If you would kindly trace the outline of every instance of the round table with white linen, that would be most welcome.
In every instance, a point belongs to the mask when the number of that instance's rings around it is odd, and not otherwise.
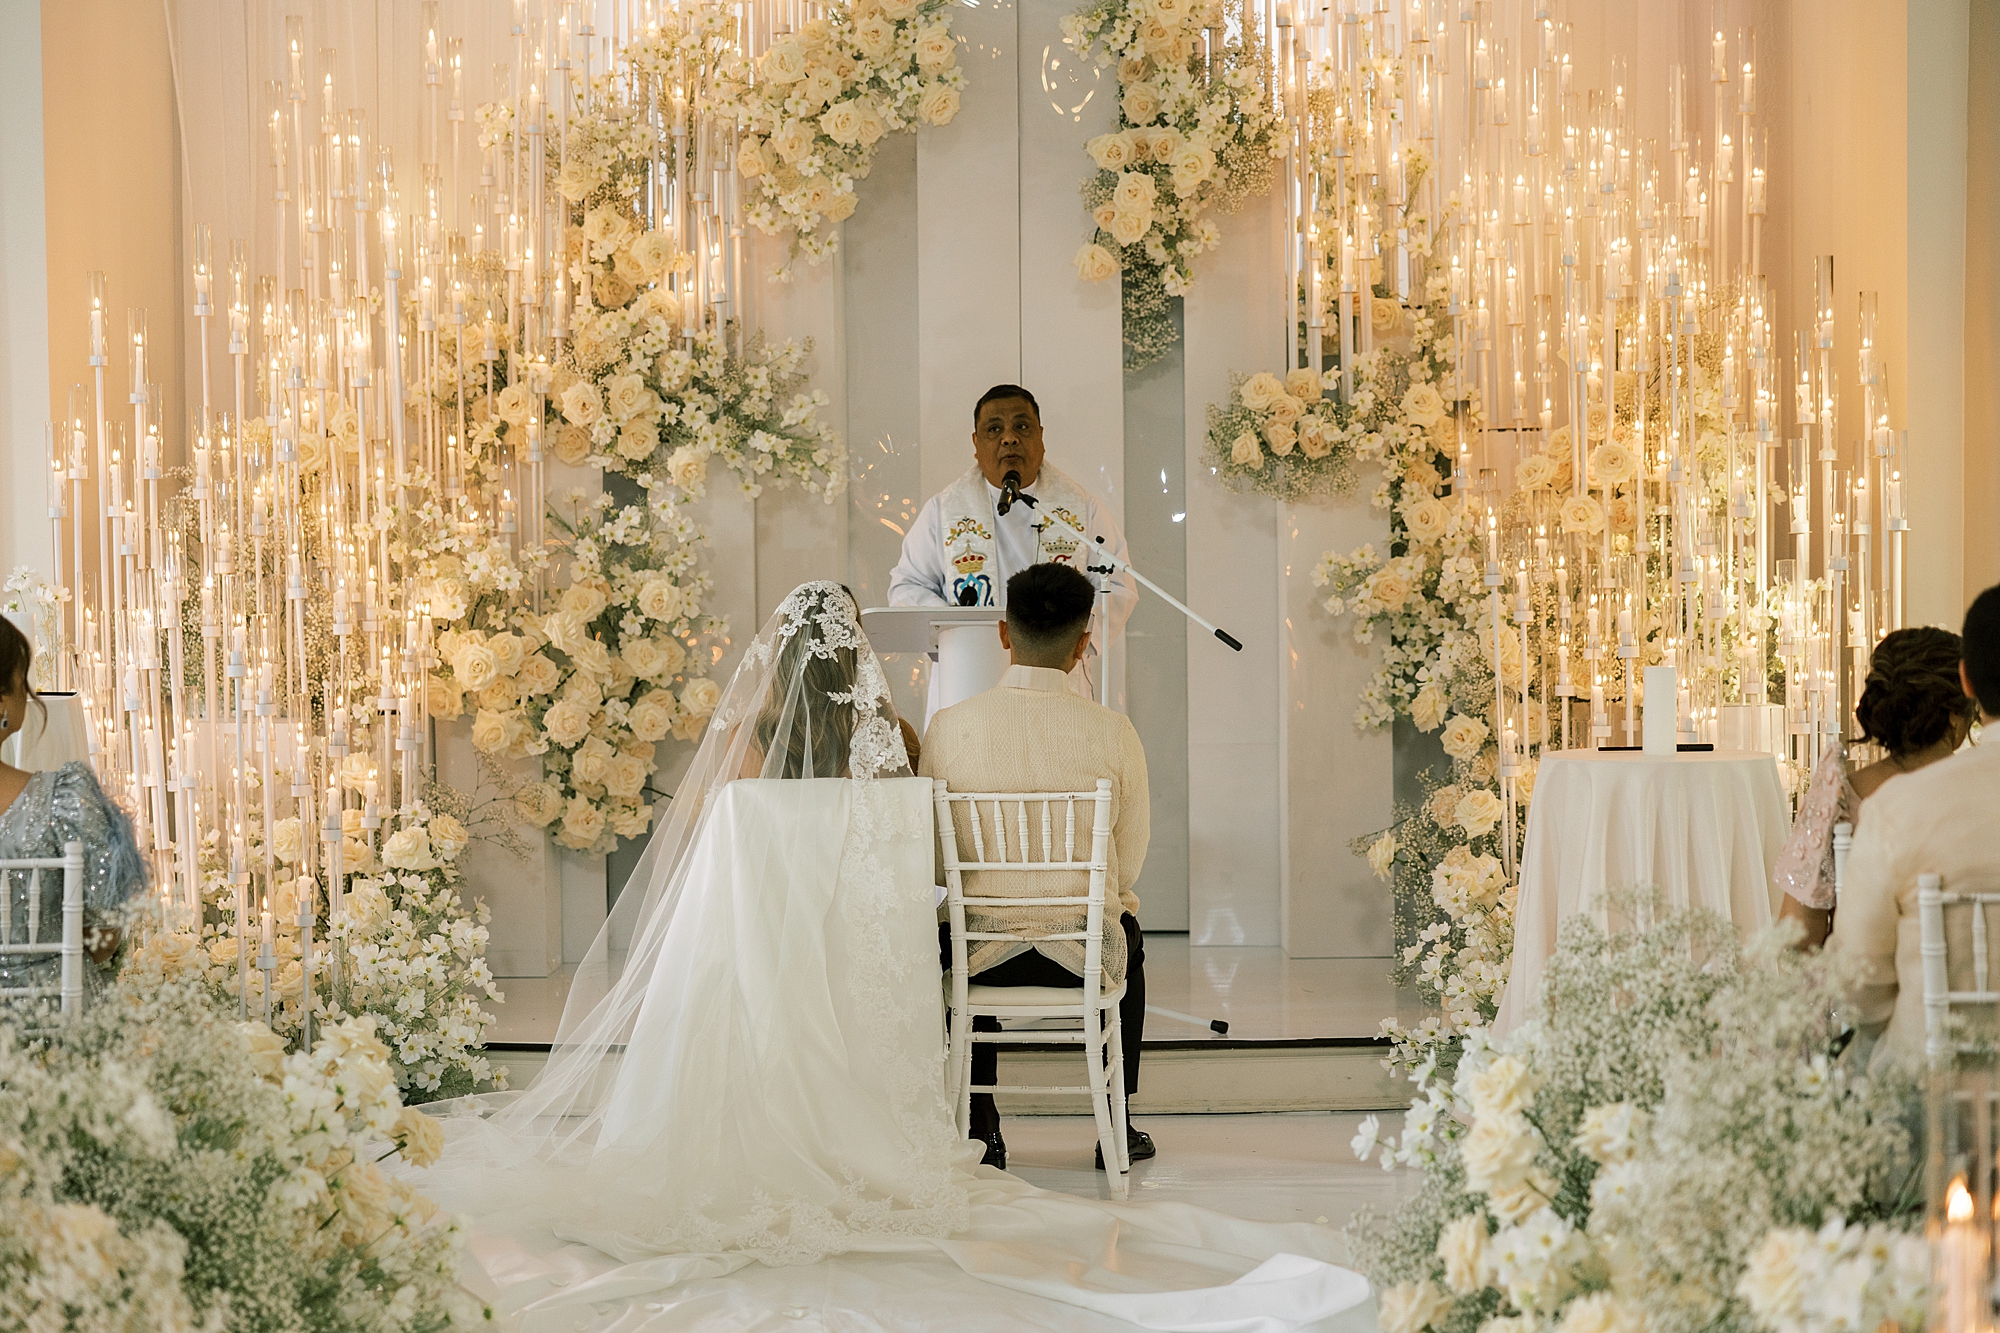
[[[1540,760],[1529,815],[1517,903],[1511,969],[1494,1024],[1495,1036],[1507,1034],[1527,1016],[1539,995],[1543,968],[1554,951],[1561,922],[1584,910],[1606,925],[1605,890],[1649,886],[1660,891],[1664,908],[1702,907],[1727,917],[1746,934],[1771,924],[1776,901],[1770,875],[1788,830],[1790,813],[1773,756],[1765,752],[1721,751],[1649,756],[1639,751],[1547,751]]]

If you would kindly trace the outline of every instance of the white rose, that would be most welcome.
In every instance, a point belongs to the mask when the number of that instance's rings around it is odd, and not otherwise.
[[[771,164],[764,151],[764,142],[754,137],[747,137],[738,147],[736,159],[737,169],[744,178],[755,179],[770,171]]]
[[[656,742],[665,738],[675,718],[676,706],[672,692],[664,690],[650,691],[633,705],[628,715],[627,723],[636,739],[646,742]]]
[[[953,66],[956,61],[956,40],[952,37],[946,24],[940,22],[928,26],[917,33],[915,47],[915,57],[920,68],[928,75],[934,76]]]
[[[1773,1229],[1750,1258],[1737,1289],[1767,1327],[1791,1327],[1804,1306],[1807,1289],[1808,1265],[1812,1265],[1816,1239],[1810,1232],[1796,1228]]]
[[[680,695],[680,706],[691,717],[704,718],[712,714],[721,697],[721,688],[715,681],[704,677],[688,683]]]
[[[596,387],[586,382],[579,381],[565,390],[561,397],[564,417],[573,425],[587,427],[595,423],[602,415],[602,406]]]
[[[794,91],[795,96],[814,106],[825,105],[839,96],[842,89],[842,81],[832,72],[823,68],[809,67],[807,74]]]
[[[1283,381],[1286,393],[1306,404],[1318,400],[1322,397],[1322,381],[1319,373],[1312,368],[1292,368]]]
[[[656,228],[648,231],[634,241],[630,250],[633,260],[649,280],[657,280],[671,265],[677,253],[677,248],[671,235]]]
[[[515,808],[525,820],[536,827],[544,827],[562,813],[563,805],[560,793],[550,784],[543,782],[534,782],[525,785],[514,795]]]
[[[1533,454],[1522,460],[1515,470],[1515,484],[1518,489],[1529,491],[1540,489],[1548,484],[1554,473],[1554,466],[1544,454]]]
[[[819,118],[820,128],[836,142],[845,145],[852,145],[857,142],[861,123],[861,114],[857,101],[847,100],[835,104]]]
[[[805,50],[796,37],[788,35],[774,39],[763,58],[763,72],[768,79],[777,84],[792,84],[805,76],[807,61]]]
[[[769,145],[786,163],[795,163],[812,152],[814,135],[802,120],[792,119],[785,122],[770,138]]]
[[[603,781],[607,792],[613,796],[625,799],[635,798],[641,793],[648,775],[649,764],[633,755],[619,754],[609,761]]]
[[[1485,722],[1470,716],[1460,714],[1453,716],[1445,729],[1442,740],[1444,750],[1450,757],[1462,761],[1470,760],[1480,749],[1491,732]]]
[[[564,652],[573,654],[578,646],[587,640],[584,622],[575,613],[560,610],[548,614],[543,619],[541,627],[543,635],[551,645]]]
[[[564,698],[549,707],[543,716],[542,725],[552,742],[565,746],[574,745],[588,734],[590,722],[590,712],[573,701]]]
[[[1157,194],[1157,186],[1152,176],[1142,172],[1122,172],[1118,184],[1114,189],[1111,202],[1121,212],[1149,214]]]
[[[624,421],[647,415],[658,408],[658,400],[639,375],[627,374],[611,377],[605,384],[605,404],[607,412],[615,420]]]
[[[1424,685],[1412,701],[1412,719],[1420,730],[1427,732],[1434,730],[1444,721],[1449,702],[1445,691],[1437,681],[1431,681]]]
[[[578,666],[592,678],[601,679],[610,674],[610,655],[605,645],[600,640],[590,639],[577,645],[572,655]]]
[[[571,779],[579,785],[601,785],[607,775],[609,764],[615,753],[601,737],[593,737],[581,746],[572,759]]]
[[[1279,395],[1268,409],[1273,420],[1289,425],[1297,421],[1305,412],[1305,404],[1288,392]]]
[[[911,18],[916,12],[917,0],[880,0],[880,7],[885,16],[892,20],[900,22]]]
[[[1290,425],[1274,419],[1265,426],[1263,436],[1273,455],[1283,457],[1291,453],[1296,443],[1296,438]]]
[[[1456,1218],[1441,1231],[1435,1252],[1444,1265],[1446,1281],[1452,1290],[1462,1295],[1471,1294],[1487,1285],[1487,1253],[1488,1235],[1485,1218],[1475,1211]]]
[[[1231,446],[1231,462],[1242,467],[1253,467],[1260,466],[1262,461],[1262,446],[1258,436],[1246,431],[1236,437]]]
[[[1599,446],[1590,457],[1589,467],[1592,478],[1599,485],[1617,484],[1629,480],[1636,472],[1636,460],[1632,451],[1624,445],[1614,441]]]
[[[496,654],[482,642],[462,639],[451,659],[452,671],[463,689],[478,691],[492,683],[498,674],[498,659]]]
[[[433,856],[427,832],[423,827],[401,829],[389,837],[384,844],[382,854],[384,863],[392,868],[417,871],[434,868],[437,863]]]
[[[429,1167],[440,1158],[445,1141],[441,1123],[435,1118],[425,1114],[417,1107],[406,1106],[399,1112],[389,1137],[398,1142],[401,1154],[411,1165],[421,1168]]]
[[[433,849],[438,858],[443,861],[455,860],[469,843],[470,835],[461,822],[450,814],[440,814],[432,817],[427,826]]]
[[[1338,429],[1325,423],[1318,417],[1309,415],[1302,420],[1298,428],[1298,438],[1301,451],[1309,459],[1321,459],[1331,453],[1335,441],[1332,432]]]
[[[637,603],[641,612],[652,619],[667,622],[677,621],[686,614],[686,599],[681,589],[668,578],[661,577],[647,580],[641,587]]]
[[[517,686],[523,695],[531,697],[548,693],[560,683],[560,670],[551,660],[539,652],[525,658],[514,677]]]
[[[1366,595],[1387,611],[1399,610],[1406,601],[1411,591],[1411,584],[1394,563],[1372,574],[1366,586]]]
[[[1441,395],[1432,384],[1420,383],[1411,386],[1402,399],[1401,410],[1403,417],[1422,427],[1429,428],[1446,414],[1446,406]]]
[[[1559,511],[1560,520],[1565,532],[1576,534],[1589,534],[1602,531],[1605,520],[1603,509],[1595,498],[1588,495],[1573,495],[1562,504]]]
[[[1402,1283],[1384,1289],[1378,1299],[1378,1321],[1382,1333],[1418,1333],[1446,1316],[1455,1302],[1450,1295],[1442,1292],[1428,1279],[1419,1283]]]
[[[280,862],[288,865],[298,862],[303,846],[303,834],[300,818],[290,817],[276,822],[272,833],[271,844],[275,858]]]
[[[554,452],[557,460],[572,466],[581,464],[589,454],[591,446],[590,432],[580,427],[569,425],[563,427],[558,433]]]
[[[1468,1098],[1476,1116],[1504,1116],[1524,1112],[1531,1103],[1542,1082],[1527,1063],[1515,1055],[1500,1055],[1467,1079]]]
[[[625,666],[635,678],[648,679],[658,674],[664,664],[664,655],[653,640],[646,638],[627,640],[622,646],[620,656]]]
[[[933,125],[944,125],[954,118],[960,106],[960,92],[955,88],[943,83],[933,83],[926,86],[918,101],[917,110],[919,117],[926,123]]]
[[[1393,869],[1394,859],[1398,849],[1398,841],[1392,832],[1386,832],[1371,845],[1367,853],[1367,860],[1372,872],[1380,879],[1388,879]]]
[[[498,753],[510,747],[520,734],[520,725],[517,719],[506,713],[489,709],[481,709],[476,715],[472,731],[472,739],[475,747],[485,753]]]
[[[1158,91],[1150,82],[1142,81],[1126,87],[1122,101],[1125,118],[1131,124],[1137,126],[1147,126],[1158,117],[1161,109],[1161,99]]]
[[[1244,381],[1239,390],[1239,397],[1245,406],[1256,412],[1268,411],[1273,403],[1286,392],[1284,386],[1277,376],[1267,372],[1259,372]]]
[[[1182,142],[1169,159],[1175,190],[1183,196],[1190,194],[1213,174],[1215,163],[1214,150]]]
[[[1499,821],[1503,812],[1500,800],[1490,789],[1480,788],[1462,797],[1454,808],[1454,820],[1469,836],[1478,837],[1490,832]]]
[[[249,1052],[253,1068],[266,1080],[275,1082],[281,1077],[287,1051],[286,1042],[262,1022],[241,1022],[235,1026]],[[234,941],[229,941],[232,955],[235,949]]]
[[[1598,1291],[1578,1297],[1565,1308],[1558,1333],[1643,1333],[1649,1324],[1645,1313],[1609,1291]],[[1773,1326],[1785,1326],[1785,1321],[1771,1321]]]
[[[1434,496],[1424,496],[1412,503],[1406,503],[1402,511],[1405,527],[1412,540],[1426,544],[1433,543],[1443,536],[1449,522],[1449,510],[1441,500]]]
[[[1096,136],[1086,142],[1085,148],[1097,166],[1102,170],[1121,171],[1133,162],[1133,146],[1131,137],[1124,133],[1109,133]]]
[[[1627,1101],[1588,1108],[1574,1140],[1576,1147],[1593,1160],[1605,1165],[1630,1159],[1637,1150],[1637,1138],[1647,1119],[1645,1111]]]
[[[1481,1115],[1475,1117],[1471,1130],[1462,1141],[1461,1158],[1465,1166],[1467,1182],[1472,1189],[1489,1195],[1510,1193],[1530,1178],[1539,1144],[1537,1137],[1524,1118],[1518,1115]]]
[[[577,617],[585,626],[602,612],[608,601],[607,587],[597,580],[584,580],[573,583],[562,595],[561,610]]]
[[[869,60],[880,61],[890,54],[894,47],[896,32],[894,24],[880,13],[872,13],[858,19],[850,30],[850,35],[858,48]]]
[[[1138,243],[1152,227],[1152,218],[1149,212],[1127,211],[1114,208],[1108,229],[1115,240],[1119,245],[1130,245]]]
[[[668,473],[674,484],[691,494],[699,495],[706,483],[706,457],[692,446],[681,446],[668,458]]]

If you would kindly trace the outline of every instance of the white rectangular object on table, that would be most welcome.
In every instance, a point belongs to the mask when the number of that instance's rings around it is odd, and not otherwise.
[[[1644,669],[1643,718],[1642,742],[1644,754],[1655,757],[1676,755],[1678,746],[1677,669],[1671,666],[1648,666]]]

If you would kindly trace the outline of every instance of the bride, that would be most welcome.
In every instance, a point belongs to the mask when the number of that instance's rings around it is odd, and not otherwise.
[[[575,1328],[593,1310],[605,1328],[686,1327],[713,1317],[742,1328],[851,1288],[868,1316],[894,1310],[897,1325],[928,1301],[955,1327],[1040,1325],[1063,1305],[1145,1328],[1279,1330],[1315,1324],[1365,1299],[1365,1281],[1328,1261],[1337,1238],[1321,1226],[1247,1223],[1180,1204],[1124,1205],[1046,1193],[978,1162],[982,1145],[958,1136],[947,1093],[935,928],[930,784],[912,776],[884,676],[845,588],[821,581],[795,589],[749,647],[670,809],[573,984],[549,1065],[526,1092],[467,1099],[449,1108],[444,1158],[411,1182],[473,1223],[468,1283],[524,1328]]]

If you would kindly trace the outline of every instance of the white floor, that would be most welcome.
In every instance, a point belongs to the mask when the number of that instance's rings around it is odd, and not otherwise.
[[[1190,946],[1187,935],[1155,935],[1146,940],[1146,971],[1149,1004],[1208,1020],[1227,1021],[1231,1040],[1278,1040],[1374,1036],[1383,1018],[1393,1013],[1410,1022],[1421,1016],[1421,1007],[1390,984],[1388,958],[1290,959],[1278,948]],[[567,969],[547,978],[500,978],[504,1001],[491,1007],[498,1021],[486,1033],[490,1042],[545,1043],[554,1040],[570,975]],[[1210,1039],[1210,1029],[1153,1015],[1148,1019],[1148,1042]]]
[[[1133,1165],[1132,1196],[1136,1201],[1177,1200],[1256,1221],[1317,1222],[1341,1229],[1366,1204],[1384,1210],[1394,1207],[1417,1182],[1409,1171],[1383,1172],[1376,1164],[1357,1162],[1349,1145],[1363,1117],[1360,1113],[1306,1112],[1208,1116],[1192,1115],[1147,1117],[1133,1122],[1153,1136],[1159,1156]],[[1006,1117],[1002,1128],[1009,1152],[1008,1171],[1041,1188],[1089,1197],[1110,1197],[1104,1174],[1094,1169],[1095,1127],[1091,1117]],[[1399,1116],[1383,1115],[1384,1133],[1398,1133]]]

